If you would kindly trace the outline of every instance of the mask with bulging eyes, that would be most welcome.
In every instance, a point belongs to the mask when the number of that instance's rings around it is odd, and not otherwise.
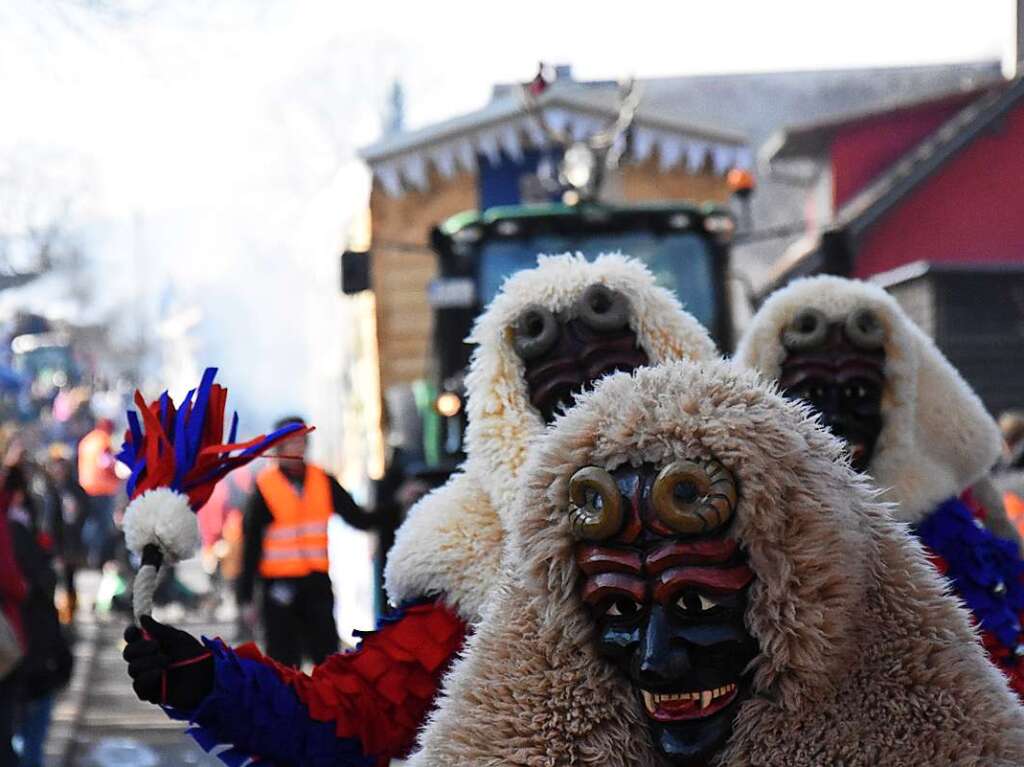
[[[576,396],[604,376],[619,371],[630,371],[647,364],[649,360],[630,325],[631,307],[627,295],[598,282],[587,287],[568,311],[556,314],[540,304],[529,304],[516,318],[511,329],[514,350],[523,362],[525,379],[531,403],[548,424],[559,411],[572,405]]]
[[[741,549],[728,534],[739,496],[734,476],[716,459],[691,461],[675,461],[663,466],[622,467],[612,472],[594,466],[581,468],[570,480],[570,514],[576,543],[575,558],[583,575],[580,594],[594,625],[598,652],[626,673],[644,710],[656,747],[675,764],[688,767],[705,764],[727,742],[739,706],[749,694],[747,668],[759,650],[745,623],[748,590],[754,578]]]
[[[782,332],[782,343],[787,353],[782,365],[778,383],[785,397],[806,402],[819,413],[824,426],[848,445],[853,469],[862,472],[868,469],[883,426],[882,398],[885,382],[884,327],[873,310],[866,308],[854,310],[841,321],[832,322],[819,310],[809,307],[799,311]]]

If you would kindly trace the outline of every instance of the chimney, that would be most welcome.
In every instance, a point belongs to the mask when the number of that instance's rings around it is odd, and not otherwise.
[[[1024,0],[1009,0],[1012,12],[1011,35],[1009,49],[1003,60],[1003,72],[1005,76],[1012,79],[1024,75]]]

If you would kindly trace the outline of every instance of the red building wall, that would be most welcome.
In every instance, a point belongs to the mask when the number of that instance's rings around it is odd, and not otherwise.
[[[918,260],[973,263],[1024,262],[1024,110],[1024,105],[1013,111],[999,127],[979,138],[902,201],[867,232],[857,253],[854,276],[864,277]]]
[[[835,136],[831,145],[830,157],[833,171],[833,210],[837,210],[876,177],[968,103],[971,99],[962,97],[912,109],[907,109],[852,123],[842,128]]]

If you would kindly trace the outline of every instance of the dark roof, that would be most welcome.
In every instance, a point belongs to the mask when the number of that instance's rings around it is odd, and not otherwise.
[[[1000,77],[1000,65],[994,61],[919,66],[701,75],[643,79],[639,81],[643,98],[638,120],[665,120],[667,125],[711,138],[740,141],[745,138],[757,147],[780,127],[801,120],[816,120],[856,110],[881,109],[897,103],[991,83]],[[485,125],[524,115],[517,88],[501,84],[494,89],[494,98],[481,109],[418,129],[389,136],[360,151],[365,160],[372,162]],[[617,84],[607,81],[557,81],[540,99],[541,105],[555,103],[588,109],[600,115],[614,116],[617,105]]]
[[[1018,78],[1002,88],[989,89],[937,128],[840,208],[829,226],[813,239],[805,239],[802,247],[793,249],[784,260],[775,263],[770,275],[769,284],[777,288],[786,282],[790,274],[803,273],[801,265],[810,263],[826,250],[838,248],[846,262],[852,259],[862,236],[917,188],[1003,119],[1012,110],[1024,103],[1024,78]]]
[[[902,103],[928,99],[957,90],[970,90],[1001,78],[998,60],[917,66],[705,75],[647,79],[639,81],[643,92],[642,112],[670,119],[696,130],[745,135],[753,148],[759,147],[783,126],[806,121],[821,121],[855,112],[878,111]],[[759,231],[788,227],[803,220],[807,188],[768,174],[762,174],[750,203],[754,228]],[[502,115],[521,108],[513,89],[499,86],[491,103],[474,113],[382,141],[362,151],[367,160],[401,153],[409,142],[422,142],[442,131],[465,130],[466,121],[481,119],[502,119]],[[738,265],[759,281],[766,269],[799,235],[791,235],[738,244],[733,251]],[[616,84],[605,82],[569,83],[573,94],[605,94],[596,98],[615,99]]]
[[[499,88],[491,101],[480,109],[421,128],[392,135],[360,150],[360,156],[371,165],[407,153],[526,117],[527,113],[517,89]],[[604,120],[613,120],[619,113],[618,87],[613,84],[560,81],[551,85],[537,100],[537,108],[561,108],[589,115]],[[724,144],[747,145],[747,137],[741,132],[723,127],[711,127],[688,119],[677,110],[666,110],[645,98],[636,114],[635,125],[667,131]]]
[[[708,75],[642,80],[645,101],[662,113],[680,115],[699,124],[737,131],[746,134],[756,147],[782,126],[800,121],[819,120],[853,111],[883,109],[902,102],[929,97],[961,88],[969,89],[1000,78],[1000,67],[997,61],[917,66]]]
[[[828,150],[836,134],[842,129],[879,118],[918,110],[925,107],[960,106],[972,101],[991,90],[1005,85],[1005,80],[999,77],[968,88],[957,88],[952,91],[926,96],[890,106],[874,106],[868,109],[858,110],[824,118],[820,120],[782,128],[771,136],[761,149],[760,155],[767,162],[800,158],[821,158]]]
[[[925,99],[960,88],[969,88],[1000,78],[1000,62],[994,61],[919,66],[701,76],[644,81],[645,97],[664,110],[669,103],[702,124],[718,125],[747,133],[754,147],[761,147],[781,126],[857,112],[880,110],[896,104]],[[762,172],[757,179],[758,187],[750,201],[750,213],[755,233],[776,230],[793,232],[804,219],[808,187],[787,179],[781,174]],[[769,266],[801,235],[792,233],[775,237],[762,237],[735,245],[733,253],[736,265],[758,284],[766,277]]]

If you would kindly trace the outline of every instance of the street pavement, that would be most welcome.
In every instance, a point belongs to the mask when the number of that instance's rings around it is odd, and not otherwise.
[[[127,615],[97,613],[92,609],[100,587],[100,574],[94,571],[78,573],[76,583],[81,598],[74,625],[75,639],[73,646],[76,661],[71,684],[59,695],[46,748],[46,767],[177,767],[182,766],[223,767],[223,763],[206,753],[184,734],[185,724],[170,719],[156,706],[141,702],[135,697],[122,656],[124,630],[129,620]],[[217,636],[234,645],[237,612],[230,595],[215,609],[186,612],[176,605],[154,610],[154,617],[196,635]],[[177,575],[184,584],[197,593],[210,593],[210,581],[195,558],[177,566]],[[352,558],[332,548],[332,563],[352,562]],[[358,626],[370,625],[369,618],[352,608]],[[349,585],[355,579],[345,571],[335,584]],[[396,760],[393,767],[404,763]]]
[[[139,701],[134,695],[121,653],[123,649],[122,635],[128,619],[120,614],[98,615],[91,610],[99,581],[99,573],[85,572],[79,578],[82,601],[75,624],[75,670],[70,685],[59,695],[46,748],[46,767],[167,767],[182,765],[215,766],[223,763],[206,753],[184,734],[185,724],[169,719],[158,707]],[[229,641],[234,639],[234,620],[226,620],[223,609],[207,620],[174,610],[172,605],[162,617],[195,635],[220,636]],[[203,576],[197,565],[186,562],[179,575],[190,587],[204,589]]]

